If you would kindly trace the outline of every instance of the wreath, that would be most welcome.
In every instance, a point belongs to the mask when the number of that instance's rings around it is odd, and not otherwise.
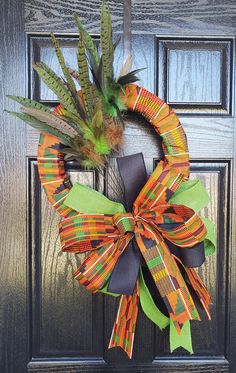
[[[68,68],[60,49],[58,41],[52,33],[52,39],[64,78],[59,77],[44,63],[38,63],[33,66],[41,78],[58,97],[60,104],[53,110],[36,101],[18,96],[8,96],[23,106],[21,112],[10,112],[41,131],[37,157],[39,176],[50,203],[55,207],[62,218],[59,227],[62,250],[78,254],[88,252],[87,256],[73,276],[91,293],[101,292],[114,296],[120,296],[119,306],[108,347],[120,346],[131,359],[139,304],[147,317],[161,329],[169,326],[170,350],[182,347],[193,354],[191,337],[190,320],[200,320],[203,311],[210,320],[210,295],[194,268],[202,265],[206,256],[214,254],[216,244],[213,223],[208,219],[198,215],[199,211],[209,203],[208,193],[199,180],[189,180],[190,171],[188,146],[185,133],[176,114],[163,100],[136,84],[138,70],[131,71],[132,60],[129,56],[122,68],[118,78],[114,79],[113,64],[115,46],[112,40],[111,16],[108,5],[103,1],[101,16],[101,55],[77,16],[76,20],[80,35],[78,46],[78,71]],[[116,202],[87,186],[76,183],[72,186],[65,168],[65,160],[76,159],[83,168],[96,168],[99,172],[107,168],[109,154],[121,146],[124,126],[124,114],[127,110],[136,112],[145,117],[162,139],[164,159],[160,161],[151,176],[147,177],[142,153],[116,159],[125,194],[125,204]],[[76,81],[82,89],[77,90]]]

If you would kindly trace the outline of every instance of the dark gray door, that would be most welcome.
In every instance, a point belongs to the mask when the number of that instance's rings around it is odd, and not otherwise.
[[[161,332],[140,312],[138,320],[133,359],[129,361],[120,349],[107,350],[110,335],[117,308],[117,300],[100,295],[93,296],[80,287],[72,278],[72,273],[83,258],[60,252],[57,225],[59,217],[50,205],[41,189],[37,173],[36,160],[38,133],[2,113],[4,107],[15,109],[14,105],[5,99],[5,93],[33,97],[50,104],[55,104],[55,98],[31,71],[31,62],[41,59],[55,68],[56,60],[49,39],[50,30],[58,33],[67,60],[73,67],[77,37],[72,15],[74,11],[78,12],[91,33],[98,36],[99,28],[100,0],[72,0],[68,1],[40,0],[2,0],[0,4],[1,24],[1,110],[1,163],[0,180],[1,184],[0,271],[0,313],[1,373],[42,372],[144,372],[236,372],[236,281],[234,160],[235,156],[234,82],[236,17],[236,5],[233,0],[225,2],[215,1],[197,2],[168,0],[164,2],[156,0],[149,1],[133,0],[115,1],[110,1],[115,33],[124,35],[124,50],[126,55],[132,47],[135,60],[135,68],[147,67],[141,76],[141,84],[168,102],[179,114],[188,136],[191,159],[192,177],[198,177],[203,181],[211,196],[212,204],[202,212],[214,220],[217,227],[218,245],[217,254],[206,262],[198,271],[212,294],[212,322],[193,323],[193,340],[195,353],[192,357],[180,350],[171,355],[169,351],[167,331]],[[127,121],[123,155],[143,151],[149,174],[161,156],[160,145],[147,123],[132,114]],[[82,172],[75,167],[70,167],[71,177],[101,190],[107,185],[92,171]],[[117,53],[117,64],[121,64],[123,57],[123,44]],[[113,192],[113,188],[108,189],[108,195],[112,198],[119,198]]]

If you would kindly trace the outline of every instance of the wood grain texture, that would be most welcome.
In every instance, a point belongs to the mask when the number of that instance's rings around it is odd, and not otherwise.
[[[25,157],[25,126],[19,127],[19,121],[3,112],[6,107],[12,111],[17,107],[5,97],[6,93],[25,95],[25,41],[23,15],[23,2],[13,0],[2,0],[0,4],[0,16],[1,26],[0,47],[1,51],[0,58],[0,123],[0,142],[1,156],[0,179],[1,203],[0,236],[1,247],[0,254],[0,270],[1,276],[0,301],[0,371],[5,373],[24,372],[27,361],[27,314],[26,261],[27,256],[26,247],[26,215],[25,202],[26,188]]]
[[[234,145],[234,156],[233,161],[231,167],[231,182],[229,190],[230,196],[230,202],[228,206],[227,205],[228,210],[230,226],[227,232],[228,238],[227,265],[228,273],[228,277],[230,280],[227,284],[227,323],[226,346],[226,354],[227,358],[230,362],[231,370],[232,373],[236,370],[236,353],[235,355],[236,348],[236,264],[235,266],[236,258],[236,229],[235,231],[236,223],[236,158],[236,148]],[[236,144],[236,129],[234,132],[234,144]]]
[[[31,270],[31,312],[30,316],[31,322],[31,353],[33,357],[88,356],[98,356],[102,354],[102,324],[90,321],[102,317],[102,296],[94,297],[74,280],[72,275],[85,258],[85,254],[79,255],[73,255],[61,252],[58,228],[60,217],[54,208],[49,205],[45,193],[42,189],[39,181],[36,162],[29,158],[29,178],[30,182],[29,197],[29,206],[30,212],[29,219],[30,251],[31,263],[29,263]],[[103,178],[98,184],[98,177],[92,172],[69,172],[72,183],[76,181],[94,188],[103,189]]]
[[[83,363],[76,363],[69,365],[61,363],[55,363],[55,365],[49,364],[45,362],[41,364],[37,362],[29,364],[28,372],[34,373],[35,372],[46,373],[50,372],[63,373],[92,372],[106,372],[113,373],[117,372],[128,373],[132,372],[137,373],[178,373],[182,372],[199,373],[218,373],[229,372],[229,367],[228,362],[223,359],[222,360],[208,361],[194,362],[190,360],[180,363],[179,360],[174,360],[170,362],[156,362],[152,364],[141,364],[137,367],[136,365],[131,364],[123,366],[117,367],[117,365],[107,365],[103,364],[83,365]]]
[[[46,31],[47,32],[51,31],[56,32],[56,31],[65,32],[78,32],[74,21],[73,14],[76,13],[80,16],[83,23],[89,32],[97,34],[100,32],[100,18],[101,0],[79,0],[81,1],[73,0],[66,1],[60,0],[50,0],[46,2],[43,0],[25,0],[25,30],[28,32]],[[122,30],[123,20],[123,0],[110,0],[110,6],[114,30],[115,32]]]
[[[1,244],[2,256],[0,261],[1,281],[0,338],[1,360],[0,371],[6,373],[24,373],[28,362],[28,372],[148,372],[177,373],[226,372],[235,373],[236,361],[236,306],[235,207],[235,172],[236,156],[235,152],[234,81],[230,75],[230,92],[229,101],[233,111],[227,117],[221,114],[217,118],[213,111],[207,118],[203,113],[195,112],[180,117],[187,134],[194,171],[204,182],[212,196],[212,203],[203,213],[214,218],[217,224],[219,249],[216,257],[208,259],[199,272],[211,290],[213,298],[213,323],[203,321],[203,330],[195,323],[193,331],[196,356],[188,357],[180,350],[172,356],[168,352],[166,331],[160,335],[140,311],[134,350],[134,358],[131,362],[119,349],[106,350],[117,308],[117,299],[98,295],[92,296],[79,287],[72,278],[72,273],[81,260],[72,254],[59,254],[58,233],[56,227],[59,218],[49,205],[40,187],[34,161],[30,159],[28,172],[26,176],[26,155],[35,157],[37,153],[38,133],[15,120],[5,116],[1,139],[2,158],[1,163],[2,203]],[[158,81],[157,61],[160,57],[156,43],[157,37],[176,39],[181,36],[181,44],[190,35],[199,36],[207,41],[213,35],[220,39],[226,36],[234,36],[236,29],[236,3],[232,0],[225,3],[198,0],[194,2],[168,0],[164,3],[158,0],[143,1],[137,0],[123,2],[111,0],[112,18],[116,33],[121,33],[124,27],[125,45],[132,46],[136,68],[147,67],[140,74],[140,84],[153,92],[167,84],[167,76],[163,74],[164,82]],[[62,33],[69,43],[63,46],[70,62],[73,56],[72,45],[76,30],[72,13],[77,10],[91,34],[99,34],[100,0],[79,1],[5,0],[0,3],[3,32],[1,38],[1,108],[11,106],[3,100],[5,93],[25,95],[26,79],[31,79],[30,70],[25,70],[25,38],[23,29],[30,33],[30,37],[45,39],[51,31]],[[146,122],[138,116],[128,114],[123,150],[115,156],[144,151],[148,173],[152,172],[154,160],[161,158],[160,140]],[[82,174],[70,164],[71,178],[91,185],[95,182],[97,188],[116,200],[122,199],[122,188],[117,188],[114,174],[108,172],[106,186],[90,172]],[[208,100],[218,100],[219,91],[211,92],[206,89],[194,96],[193,91],[178,90],[177,81],[171,86],[170,98],[177,100],[202,100],[203,105]],[[227,79],[224,71],[219,78],[216,56],[211,61],[198,55],[204,70],[208,62],[210,73],[208,81],[218,77],[225,85]],[[196,54],[191,59],[189,75],[185,77],[185,86],[190,85],[193,74],[202,72],[200,65],[196,66]],[[38,49],[44,59],[54,66],[55,60],[50,48],[45,44],[41,44]],[[181,75],[181,67],[177,66],[177,55],[172,60],[172,75]],[[47,101],[55,99],[42,87],[41,98]],[[122,44],[117,55],[117,67],[123,61]],[[28,233],[28,249],[26,245],[26,217],[30,226]],[[28,180],[28,188],[28,211],[26,207],[26,184]],[[23,23],[23,3],[25,7],[25,27]],[[28,54],[27,67],[33,61]],[[127,28],[132,15],[131,31]],[[27,292],[26,279],[31,286]],[[219,89],[219,83],[211,86]],[[114,168],[115,161],[114,157],[111,162]],[[230,57],[233,68],[235,61]],[[30,74],[26,78],[25,71]]]
[[[217,0],[213,2],[210,0],[198,0],[193,2],[186,0],[168,0],[164,1],[154,0],[147,1],[139,0],[132,0],[132,30],[134,33],[145,34],[156,34],[197,35],[235,35],[236,27],[236,4],[234,0],[231,0],[224,2]]]
[[[224,38],[208,37],[202,38],[164,38],[156,36],[156,55],[157,59],[156,88],[157,93],[180,114],[217,115],[231,115],[232,111],[232,92],[234,44],[234,38]]]

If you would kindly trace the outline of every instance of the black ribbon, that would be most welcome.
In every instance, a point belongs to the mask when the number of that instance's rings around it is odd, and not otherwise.
[[[111,275],[108,290],[110,292],[129,295],[133,294],[137,279],[141,262],[141,254],[135,240],[131,240],[129,244],[118,260]],[[119,172],[124,185],[126,208],[127,212],[132,212],[133,204],[143,186],[144,186],[147,180],[147,174],[142,153],[117,158]],[[169,241],[165,240],[172,254],[179,258],[186,267],[200,267],[205,260],[204,247],[203,242],[197,244],[191,248],[180,248]],[[154,293],[153,280],[149,270],[145,271],[145,281],[148,286]],[[159,292],[155,290],[156,296],[152,297],[157,300],[159,307],[161,303],[161,298],[157,293]]]
[[[141,260],[141,255],[135,240],[131,240],[123,254],[119,258],[115,266],[111,276],[108,288],[110,292],[129,295],[133,293],[136,283],[139,271]],[[133,155],[117,158],[118,167],[124,186],[126,210],[131,213],[133,206],[133,204],[143,186],[144,186],[147,180],[147,174],[142,153],[138,153]]]

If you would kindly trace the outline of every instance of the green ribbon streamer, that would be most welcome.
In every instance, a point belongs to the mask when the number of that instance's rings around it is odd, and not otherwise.
[[[143,278],[142,270],[141,269],[139,274],[140,294],[140,301],[143,311],[149,319],[153,321],[161,330],[170,324],[170,349],[172,353],[176,348],[181,347],[193,354],[191,335],[190,322],[186,321],[183,326],[180,334],[178,334],[172,320],[164,315],[155,304]],[[112,201],[102,194],[87,186],[75,182],[64,202],[65,205],[81,213],[94,213],[111,214],[113,215],[118,212],[125,212],[124,206],[120,203]],[[198,180],[190,180],[181,184],[179,188],[172,196],[168,202],[174,204],[184,205],[191,208],[196,212],[198,212],[208,204],[210,200],[209,196],[202,183]],[[216,245],[216,241],[214,229],[214,224],[207,218],[201,217],[207,229],[207,235],[204,243],[205,253],[206,257],[214,253]],[[121,295],[109,292],[108,291],[108,281],[104,288],[99,290],[100,292],[117,297]]]
[[[164,315],[158,308],[155,304],[149,291],[145,283],[144,278],[141,269],[139,274],[140,294],[140,301],[143,311],[150,320],[154,323],[161,329],[163,329],[170,324],[170,318]]]
[[[176,329],[172,320],[171,318],[170,320],[170,336],[169,334],[170,340],[170,351],[172,352],[176,349],[180,347],[182,347],[186,350],[192,354],[193,354],[192,342],[191,333],[190,322],[189,320],[185,322],[181,330],[181,332],[179,335]]]

